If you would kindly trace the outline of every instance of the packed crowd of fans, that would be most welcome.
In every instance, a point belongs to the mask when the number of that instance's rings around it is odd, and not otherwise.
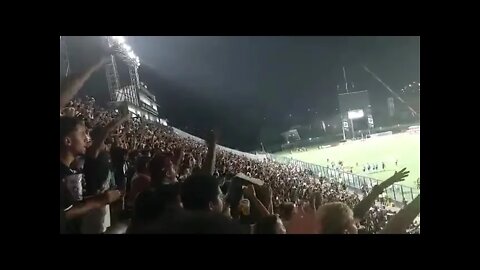
[[[109,111],[96,106],[94,98],[76,99],[76,94],[88,78],[106,62],[105,58],[83,73],[70,76],[61,84],[60,95],[60,223],[62,233],[104,233],[117,224],[128,222],[128,233],[270,233],[274,234],[289,233],[419,233],[419,225],[413,222],[419,211],[419,196],[397,213],[388,209],[377,200],[384,189],[408,176],[408,172],[404,168],[363,196],[349,191],[344,184],[314,174],[293,164],[283,164],[267,159],[259,160],[218,149],[213,131],[204,142],[178,135],[172,128],[148,121],[139,117],[131,117],[125,104]]]

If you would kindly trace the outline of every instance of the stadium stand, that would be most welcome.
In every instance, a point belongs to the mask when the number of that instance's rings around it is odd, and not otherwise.
[[[250,154],[216,145],[214,134],[204,140],[177,129],[138,118],[132,118],[123,106],[116,112],[100,108],[90,99],[72,99],[91,73],[61,87],[60,145],[61,149],[60,161],[61,233],[108,233],[121,222],[128,225],[128,233],[298,233],[420,233],[420,224],[412,221],[420,212],[418,196],[402,209],[391,209],[381,196],[385,189],[404,179],[409,171],[403,170],[361,194],[351,192],[345,185],[326,177],[319,177],[309,170],[293,164],[283,164],[261,155]],[[68,181],[80,181],[82,185],[71,185]],[[133,200],[133,207],[126,204],[128,200]],[[258,179],[264,185],[253,185]]]

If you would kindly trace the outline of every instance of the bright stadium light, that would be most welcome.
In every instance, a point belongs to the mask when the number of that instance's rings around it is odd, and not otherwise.
[[[361,109],[357,109],[359,110],[354,110],[348,111],[348,117],[350,120],[357,119],[364,117],[364,111]]]
[[[124,43],[125,44],[122,44],[124,49],[128,52],[129,51],[131,51],[131,47],[128,45]]]
[[[123,60],[130,60],[129,63],[132,64],[137,67],[140,65],[140,59],[136,56],[131,47],[131,46],[126,43],[126,40],[124,36],[110,36],[111,40],[115,43],[115,47],[121,54],[124,58],[129,58]]]
[[[122,36],[112,36],[112,40],[113,39],[119,43],[125,43],[125,38]]]
[[[413,85],[409,84],[409,88],[410,87]]]

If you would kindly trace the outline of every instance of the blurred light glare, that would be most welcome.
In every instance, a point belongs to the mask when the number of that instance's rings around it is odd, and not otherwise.
[[[364,113],[363,110],[359,109],[358,110],[354,110],[348,111],[348,119],[358,119],[364,117]]]
[[[131,47],[129,45],[125,44],[123,44],[123,48],[127,51],[131,51]]]
[[[119,43],[123,43],[125,42],[125,38],[122,36],[112,36],[113,39]]]

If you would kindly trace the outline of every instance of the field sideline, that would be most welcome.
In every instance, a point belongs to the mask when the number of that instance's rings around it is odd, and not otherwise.
[[[353,173],[377,179],[383,181],[393,174],[395,170],[405,167],[411,172],[406,181],[399,183],[403,185],[416,188],[416,181],[420,176],[420,134],[399,133],[399,134],[370,138],[363,141],[349,141],[337,146],[320,149],[316,147],[310,148],[305,152],[294,152],[291,154],[288,152],[282,152],[275,154],[279,156],[290,157],[298,160],[324,166],[327,166],[327,158],[330,164],[334,160],[338,165],[338,161],[343,161],[345,167],[353,167]],[[382,162],[385,162],[386,167],[384,171],[380,169],[375,172],[363,172],[363,165],[367,163],[378,163],[380,168]],[[398,160],[398,166],[395,166],[395,160]]]

